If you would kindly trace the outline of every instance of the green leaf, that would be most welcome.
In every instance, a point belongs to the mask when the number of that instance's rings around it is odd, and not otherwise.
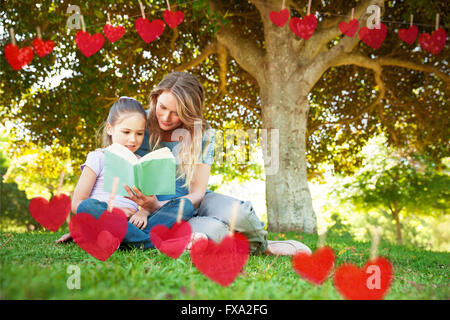
[[[94,11],[95,16],[100,19],[104,19],[105,17],[104,15],[100,10],[96,9]]]

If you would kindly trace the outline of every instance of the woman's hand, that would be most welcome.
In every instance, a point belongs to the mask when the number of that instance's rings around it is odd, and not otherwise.
[[[123,185],[125,189],[129,195],[129,197],[124,197],[131,200],[132,200],[147,211],[151,213],[155,211],[161,207],[162,205],[157,199],[155,195],[147,196],[143,194],[142,194],[138,188],[134,187],[133,188],[134,194],[131,190],[127,185]]]
[[[137,212],[133,215],[131,217],[129,220],[129,222],[133,224],[137,227],[144,230],[147,225],[147,220],[150,213],[148,211],[141,209],[141,210]]]

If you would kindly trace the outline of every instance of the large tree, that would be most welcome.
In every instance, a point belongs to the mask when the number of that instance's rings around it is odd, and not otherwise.
[[[448,154],[448,97],[450,78],[448,74],[448,46],[436,57],[417,47],[401,43],[396,34],[397,25],[388,23],[388,36],[380,49],[375,50],[362,43],[357,35],[352,38],[341,35],[337,23],[349,19],[352,6],[361,27],[365,26],[367,18],[366,8],[372,4],[382,7],[383,20],[408,22],[410,13],[414,13],[416,21],[426,25],[434,25],[435,13],[441,13],[441,25],[448,23],[449,16],[442,16],[446,1],[435,1],[430,4],[420,0],[386,2],[382,0],[342,1],[312,1],[311,13],[317,12],[319,24],[312,37],[307,40],[300,39],[286,26],[279,28],[269,20],[269,12],[281,9],[282,0],[212,1],[199,0],[177,8],[186,12],[185,22],[173,30],[166,29],[160,39],[146,45],[135,32],[134,23],[141,13],[136,1],[109,1],[69,2],[80,6],[90,33],[101,32],[108,11],[115,23],[125,25],[127,32],[123,39],[113,44],[107,42],[100,52],[89,58],[80,54],[73,41],[75,32],[67,32],[66,25],[68,1],[56,4],[50,1],[42,1],[37,5],[32,1],[8,1],[0,17],[0,21],[4,27],[1,48],[9,41],[6,28],[13,25],[22,45],[30,44],[36,26],[41,26],[44,35],[60,44],[51,57],[33,60],[32,67],[16,73],[1,59],[0,116],[16,122],[28,131],[29,140],[50,146],[55,136],[61,145],[69,146],[76,166],[95,145],[93,138],[111,103],[121,95],[134,96],[144,102],[151,88],[168,72],[175,70],[188,70],[202,79],[208,98],[205,115],[215,128],[222,128],[232,120],[241,128],[277,129],[279,134],[279,167],[277,173],[266,176],[266,194],[269,228],[274,231],[297,230],[307,232],[316,232],[316,221],[307,181],[309,176],[320,174],[319,163],[330,163],[336,171],[350,173],[362,163],[356,154],[371,136],[382,131],[386,132],[389,143],[403,148],[405,153],[420,151],[436,161]],[[144,1],[147,19],[161,18],[166,1]],[[70,75],[48,90],[39,89],[49,75],[56,75],[69,69]],[[305,16],[306,1],[287,1],[285,6],[290,8],[291,16]],[[16,129],[15,134],[17,153],[26,142]],[[421,27],[421,31],[432,31],[432,27]],[[236,165],[236,169],[244,170],[245,166]]]

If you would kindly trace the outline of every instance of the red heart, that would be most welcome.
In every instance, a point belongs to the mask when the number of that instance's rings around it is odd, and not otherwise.
[[[426,33],[421,34],[419,37],[419,42],[422,48],[435,55],[439,54],[443,48],[446,42],[446,34],[445,29],[441,28],[437,30],[436,30],[430,35]]]
[[[35,38],[33,41],[33,47],[37,55],[42,58],[52,52],[52,51],[54,47],[54,42],[51,40],[43,41],[43,40],[39,38]]]
[[[271,21],[276,25],[280,27],[284,27],[289,18],[289,11],[288,9],[284,9],[279,12],[275,11],[272,11],[269,15]]]
[[[382,44],[387,34],[387,30],[386,26],[382,23],[380,21],[380,27],[378,30],[375,26],[373,29],[369,29],[368,27],[364,27],[359,30],[359,36],[362,41],[367,45],[375,49],[378,49]]]
[[[304,252],[300,252],[293,256],[293,265],[294,269],[297,273],[308,281],[312,283],[317,285],[321,285],[326,279],[328,275],[331,271],[334,265],[335,257],[333,250],[330,248],[325,246],[316,250],[312,255]]]
[[[78,244],[81,248],[94,257],[102,261],[106,261],[114,252],[119,246],[127,231],[128,224],[126,216],[123,211],[117,208],[113,208],[112,212],[104,211],[98,220],[91,215],[86,213],[79,213],[71,218],[69,225],[69,231],[73,238],[74,242]]]
[[[417,26],[412,26],[407,29],[399,29],[398,34],[399,38],[405,42],[406,42],[409,44],[413,44],[417,38],[418,32],[419,31]]]
[[[165,21],[170,28],[174,28],[176,27],[183,21],[184,17],[184,13],[181,11],[173,12],[167,9],[163,14],[163,17]]]
[[[108,40],[112,43],[119,40],[124,34],[125,33],[125,29],[121,26],[115,27],[109,24],[106,24],[103,29],[104,31],[104,33]]]
[[[339,30],[344,34],[349,37],[353,37],[357,31],[359,26],[359,23],[357,19],[353,19],[348,22],[348,23],[344,21],[340,23],[339,24]]]
[[[98,250],[98,255],[102,256],[103,252],[114,252],[120,245],[121,241],[117,238],[113,236],[110,232],[106,230],[102,230],[98,235],[97,237],[96,246],[92,246],[93,251],[94,250]],[[107,256],[103,261],[107,259],[110,256]]]
[[[240,272],[248,259],[249,253],[249,244],[247,239],[241,234],[235,232],[234,236],[227,235],[218,245],[213,240],[207,239],[200,239],[193,243],[190,253],[191,259],[196,268],[208,278],[223,286],[227,286],[233,282]]]
[[[60,194],[53,197],[50,202],[46,199],[42,197],[36,197],[31,200],[29,204],[29,210],[33,218],[40,224],[47,229],[53,231],[57,231],[60,226],[64,223],[70,212],[71,208],[71,201],[70,197],[64,194]]]
[[[344,264],[337,269],[334,275],[334,284],[336,288],[345,299],[358,300],[378,300],[382,299],[388,291],[392,282],[393,276],[393,267],[389,260],[379,257],[372,261],[368,261],[362,270],[351,264]]]
[[[87,32],[82,31],[78,31],[76,35],[76,39],[75,40],[78,47],[83,54],[87,57],[89,57],[94,54],[102,48],[104,43],[104,38],[102,34],[98,33],[92,35],[92,36]]]
[[[289,23],[291,31],[293,32],[300,37],[306,40],[309,39],[314,32],[317,26],[317,19],[315,15],[311,14],[306,16],[304,17],[306,18],[302,19],[296,17],[292,18],[291,19]]]
[[[138,33],[141,37],[147,44],[153,41],[159,37],[163,32],[165,25],[163,21],[159,19],[155,19],[154,21],[150,22],[148,20],[141,17],[136,20],[135,26]]]
[[[155,247],[162,252],[172,258],[177,259],[185,249],[190,241],[192,231],[191,227],[189,223],[185,221],[181,221],[180,223],[175,223],[170,229],[163,225],[157,225],[152,228],[150,234],[150,238]]]
[[[5,48],[4,52],[6,59],[13,69],[17,71],[21,69],[25,66],[30,63],[33,58],[34,55],[33,51],[31,47],[25,47],[20,49],[15,45],[11,44],[7,44]]]

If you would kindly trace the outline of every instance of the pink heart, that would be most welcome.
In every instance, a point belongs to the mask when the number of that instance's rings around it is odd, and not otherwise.
[[[426,33],[424,33],[419,36],[419,43],[423,49],[435,55],[439,54],[443,48],[446,42],[446,34],[445,29],[441,28],[437,30],[436,30],[430,35]]]
[[[124,35],[125,31],[125,29],[121,26],[119,26],[115,27],[109,24],[106,24],[103,29],[105,34],[105,35],[111,43],[115,43],[114,42],[119,40]]]
[[[293,32],[300,37],[306,40],[310,38],[314,32],[317,26],[317,19],[315,15],[312,14],[308,15],[303,19],[297,18],[298,17],[291,18],[290,23],[289,23],[291,31]]]
[[[344,21],[340,23],[339,24],[339,30],[344,34],[349,37],[353,37],[357,31],[359,26],[359,23],[357,19],[353,19],[348,22],[348,23]]]
[[[91,56],[100,50],[103,46],[104,42],[104,38],[102,34],[98,33],[92,35],[92,36],[87,32],[82,31],[78,31],[76,35],[76,39],[75,39],[77,46],[80,50],[86,57],[90,57]]]
[[[378,49],[382,44],[387,34],[387,29],[385,25],[381,22],[380,23],[380,28],[375,27],[372,29],[367,28],[369,27],[364,27],[359,30],[359,36],[362,41],[367,45],[375,49]]]
[[[419,31],[417,26],[412,26],[407,29],[399,29],[398,34],[399,38],[403,41],[408,43],[409,44],[413,44],[417,38],[418,32]]]
[[[159,37],[163,32],[165,27],[165,25],[163,21],[159,19],[155,19],[154,21],[150,22],[146,19],[145,19],[141,17],[136,20],[135,27],[138,33],[141,37],[147,44],[153,41]]]
[[[170,228],[168,228],[164,225],[157,225],[152,228],[150,234],[150,238],[155,247],[166,255],[175,259],[177,259],[186,248],[190,240],[192,231],[189,223],[185,221],[181,221],[180,223],[176,223]]]
[[[165,10],[164,14],[163,12],[163,17],[165,21],[170,28],[174,28],[178,26],[183,20],[184,18],[184,13],[181,11],[173,12],[169,10]]]
[[[272,22],[276,25],[280,27],[284,27],[284,26],[289,19],[289,11],[288,9],[284,9],[279,12],[275,11],[270,12],[269,17]]]

